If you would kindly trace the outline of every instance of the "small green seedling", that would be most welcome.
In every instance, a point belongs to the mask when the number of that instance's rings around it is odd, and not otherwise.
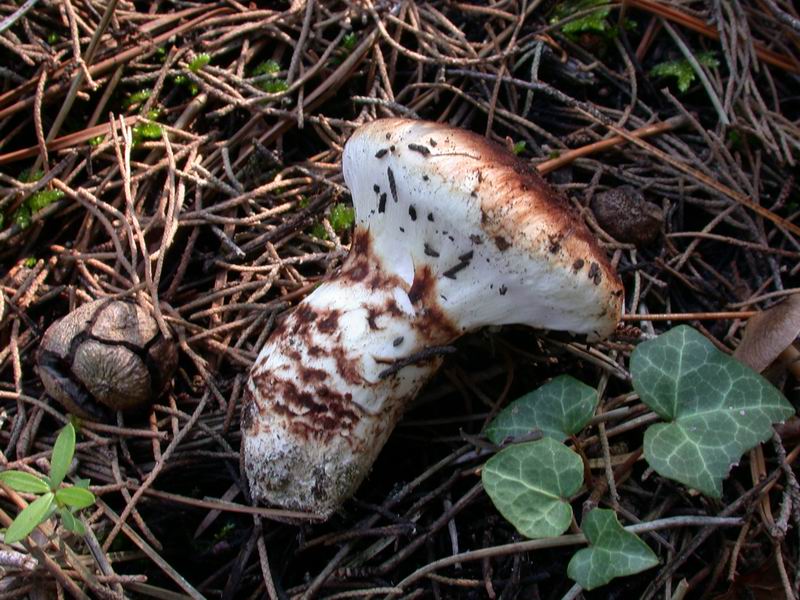
[[[651,76],[656,77],[672,77],[676,79],[678,90],[682,93],[686,93],[697,76],[694,69],[688,60],[683,59],[660,63],[652,68],[650,72]],[[715,68],[719,66],[719,61],[715,56],[715,52],[701,52],[694,57],[701,66],[709,68]]]
[[[84,525],[76,516],[76,512],[94,504],[96,500],[94,494],[88,490],[88,480],[82,480],[75,485],[62,485],[74,455],[76,433],[72,423],[68,423],[59,433],[52,451],[50,477],[38,476],[15,470],[10,470],[0,473],[0,482],[17,491],[36,494],[40,496],[20,512],[5,532],[4,541],[8,544],[20,541],[30,534],[38,525],[57,513],[66,529],[80,535],[85,533]]]
[[[517,142],[513,144],[512,149],[513,154],[515,155],[519,155],[526,150],[526,145],[527,145],[526,141],[522,140]]]

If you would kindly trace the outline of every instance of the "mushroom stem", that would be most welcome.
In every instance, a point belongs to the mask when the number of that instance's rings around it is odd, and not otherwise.
[[[340,506],[359,486],[409,402],[442,363],[441,352],[427,352],[431,347],[442,346],[457,338],[461,332],[427,302],[434,290],[410,285],[385,270],[377,256],[370,252],[370,233],[364,229],[355,230],[353,250],[337,278],[324,283],[296,307],[271,336],[256,361],[247,385],[243,419],[243,454],[253,499],[326,516]]]

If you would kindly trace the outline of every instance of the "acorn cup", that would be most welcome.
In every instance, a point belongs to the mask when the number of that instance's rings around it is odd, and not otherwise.
[[[178,354],[176,344],[163,336],[151,314],[137,304],[122,300],[100,299],[81,306],[47,328],[37,352],[37,371],[46,391],[69,411],[82,418],[101,421],[109,419],[116,410],[127,411],[144,408],[164,393],[177,367]]]

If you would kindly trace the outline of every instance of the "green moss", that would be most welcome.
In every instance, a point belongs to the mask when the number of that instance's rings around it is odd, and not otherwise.
[[[563,33],[571,37],[576,37],[581,34],[587,33],[606,34],[612,33],[613,28],[607,20],[611,10],[611,6],[602,6],[608,4],[608,0],[579,0],[575,1],[566,1],[558,4],[550,21],[551,24],[559,22],[575,14],[597,6],[601,7],[582,16],[565,23],[562,27]]]
[[[137,145],[146,140],[160,140],[162,136],[162,129],[160,125],[149,121],[147,122],[140,123],[133,127],[132,134],[133,132],[133,144]]]
[[[31,171],[26,169],[19,174],[18,178],[20,182],[25,183],[30,183],[38,181],[44,176],[44,170],[39,170]]]
[[[39,211],[64,197],[64,192],[57,189],[49,189],[47,190],[42,190],[33,194],[27,201],[31,214]]]
[[[677,79],[677,87],[681,93],[685,93],[689,88],[696,78],[696,74],[690,62],[684,59],[660,63],[650,70],[650,75],[654,77],[671,77]],[[703,52],[694,56],[701,66],[715,68],[719,66],[719,62],[714,52]]]
[[[321,223],[317,223],[310,229],[310,235],[319,239],[324,240],[329,240],[328,235],[324,227]]]
[[[128,96],[123,103],[125,108],[130,108],[130,107],[144,102],[152,96],[152,90],[148,89],[142,89]]]
[[[210,63],[212,57],[207,53],[201,53],[189,62],[188,67],[191,72],[197,73]]]
[[[251,73],[251,76],[254,77],[265,75],[275,75],[280,72],[281,68],[279,63],[272,59],[270,59],[261,63],[254,68]]]
[[[353,225],[355,218],[355,213],[354,208],[341,204],[336,203],[331,209],[329,220],[332,227],[337,234],[349,230]]]
[[[272,80],[264,81],[259,83],[259,87],[268,93],[278,93],[286,91],[289,87],[287,82],[282,79],[276,79]]]

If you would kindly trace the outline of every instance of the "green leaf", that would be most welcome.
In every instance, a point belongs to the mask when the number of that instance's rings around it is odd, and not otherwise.
[[[34,475],[25,472],[14,470],[8,470],[0,473],[0,480],[9,487],[19,492],[27,492],[40,494],[49,492],[49,486],[40,478]]]
[[[687,59],[664,62],[654,66],[649,73],[655,77],[672,77],[676,78],[679,91],[683,93],[687,91],[696,78],[696,74],[694,68]],[[716,58],[714,52],[704,52],[696,55],[695,57],[699,64],[706,67],[715,68],[719,66],[719,62]]]
[[[516,400],[497,415],[487,428],[486,435],[494,444],[500,444],[504,439],[523,436],[538,428],[545,436],[561,441],[580,431],[592,417],[599,401],[596,390],[567,375],[562,375]]]
[[[208,53],[201,53],[189,62],[188,67],[191,71],[195,73],[199,72],[202,68],[209,64],[211,57]]]
[[[525,151],[527,145],[526,141],[522,140],[517,142],[513,144],[512,150],[513,154],[518,155]]]
[[[338,203],[331,208],[329,220],[331,225],[335,232],[341,233],[351,228],[355,219],[355,213],[354,208]]]
[[[58,511],[62,521],[63,526],[68,530],[79,535],[85,534],[85,528],[82,522],[66,508],[61,507]]]
[[[28,258],[24,259],[23,264],[26,268],[32,268],[36,266],[37,260],[35,257],[26,257]]]
[[[68,471],[74,454],[75,444],[75,430],[72,424],[68,423],[61,431],[58,436],[52,451],[50,475],[52,488],[54,489],[58,488],[66,475]]]
[[[78,509],[85,508],[94,504],[96,500],[94,494],[90,491],[86,489],[78,487],[72,486],[60,489],[55,492],[56,500],[61,503]]]
[[[669,422],[653,425],[644,434],[644,454],[649,464],[661,475],[676,480],[715,498],[721,497],[722,482],[730,469],[744,453],[771,436],[773,422],[785,420],[794,414],[794,410],[781,393],[765,379],[737,360],[719,351],[700,333],[688,326],[679,326],[637,347],[632,355],[630,365],[634,388],[644,403]]]
[[[569,527],[572,517],[572,509],[567,499],[579,490],[583,482],[583,465],[580,457],[561,443],[548,437],[534,442],[515,445],[505,449],[487,461],[482,470],[482,479],[485,490],[500,513],[523,535],[530,538],[540,538],[558,536]]]
[[[13,543],[24,539],[40,523],[47,517],[54,499],[54,493],[48,492],[30,504],[21,512],[20,512],[6,531],[4,539],[7,544]]]
[[[626,531],[619,522],[614,511],[605,509],[594,509],[587,514],[582,523],[582,530],[589,541],[590,547],[578,551],[571,559],[567,569],[568,576],[586,590],[590,590],[606,584],[615,578],[631,575],[652,568],[660,562],[651,549],[639,538],[634,534]]]

